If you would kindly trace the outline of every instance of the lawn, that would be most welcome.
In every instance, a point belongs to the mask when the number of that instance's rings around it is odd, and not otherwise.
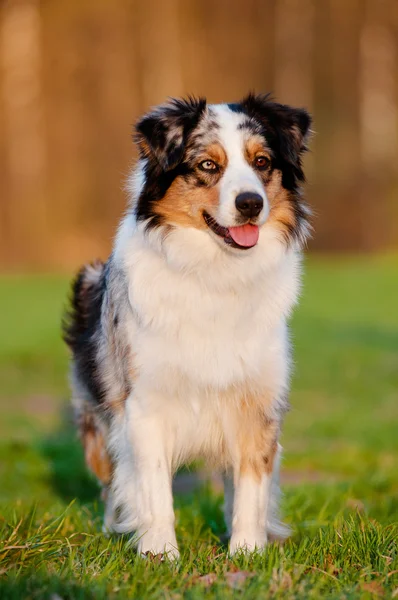
[[[86,473],[67,409],[67,354],[59,338],[59,321],[68,286],[67,278],[59,276],[0,276],[0,412],[0,598],[74,599],[81,598],[291,598],[398,598],[398,258],[364,258],[314,259],[307,260],[303,296],[292,322],[292,336],[295,348],[295,369],[291,397],[292,409],[286,420],[283,439],[285,450],[283,473],[285,497],[283,503],[286,520],[293,528],[293,537],[282,547],[271,545],[263,555],[228,557],[223,538],[222,499],[218,486],[208,482],[176,495],[177,535],[183,552],[180,563],[173,565],[138,558],[125,539],[101,535],[101,507],[95,482]]]

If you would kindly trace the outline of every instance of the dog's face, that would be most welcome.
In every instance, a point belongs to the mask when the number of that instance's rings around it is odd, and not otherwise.
[[[263,227],[274,228],[285,242],[304,239],[307,228],[307,211],[300,197],[299,187],[304,178],[301,161],[311,120],[306,111],[271,102],[266,96],[249,95],[242,102],[235,104],[207,105],[205,100],[174,100],[146,115],[137,123],[136,132],[144,173],[144,180],[135,203],[137,219],[146,222],[148,228],[159,227],[193,227],[204,231],[226,250],[240,252],[256,246]]]

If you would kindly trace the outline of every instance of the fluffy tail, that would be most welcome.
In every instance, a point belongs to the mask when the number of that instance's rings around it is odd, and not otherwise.
[[[65,313],[62,323],[63,335],[63,339],[75,355],[83,343],[92,332],[98,319],[100,318],[103,290],[103,276],[105,267],[104,263],[98,260],[93,263],[83,266],[77,274],[72,284],[70,303],[69,309]]]
[[[65,313],[62,324],[63,334],[63,339],[72,351],[73,357],[72,382],[75,419],[81,441],[84,449],[86,464],[103,485],[108,485],[111,479],[112,465],[107,449],[107,424],[102,415],[101,400],[101,387],[96,367],[96,350],[95,335],[98,330],[101,314],[104,286],[104,274],[105,264],[100,261],[81,267],[72,285],[72,290],[69,309]]]

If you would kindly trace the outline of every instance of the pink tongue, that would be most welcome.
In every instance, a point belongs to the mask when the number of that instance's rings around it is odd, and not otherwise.
[[[259,227],[255,225],[248,224],[236,227],[229,227],[229,233],[233,240],[239,245],[245,247],[250,247],[256,245],[259,237]]]

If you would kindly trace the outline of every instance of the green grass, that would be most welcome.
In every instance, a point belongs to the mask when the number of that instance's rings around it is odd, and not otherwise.
[[[67,396],[67,355],[59,338],[59,321],[68,286],[65,278],[48,276],[0,277],[0,412],[0,598],[180,598],[370,598],[398,596],[398,435],[398,260],[394,258],[311,259],[307,264],[303,297],[292,323],[296,365],[291,398],[292,409],[287,418],[283,435],[285,484],[284,512],[295,533],[283,548],[271,544],[264,555],[229,557],[220,538],[224,533],[221,495],[207,484],[195,493],[176,496],[177,534],[183,554],[177,566],[137,558],[125,539],[101,535],[101,508],[96,485],[84,469],[82,454],[64,407]]]

